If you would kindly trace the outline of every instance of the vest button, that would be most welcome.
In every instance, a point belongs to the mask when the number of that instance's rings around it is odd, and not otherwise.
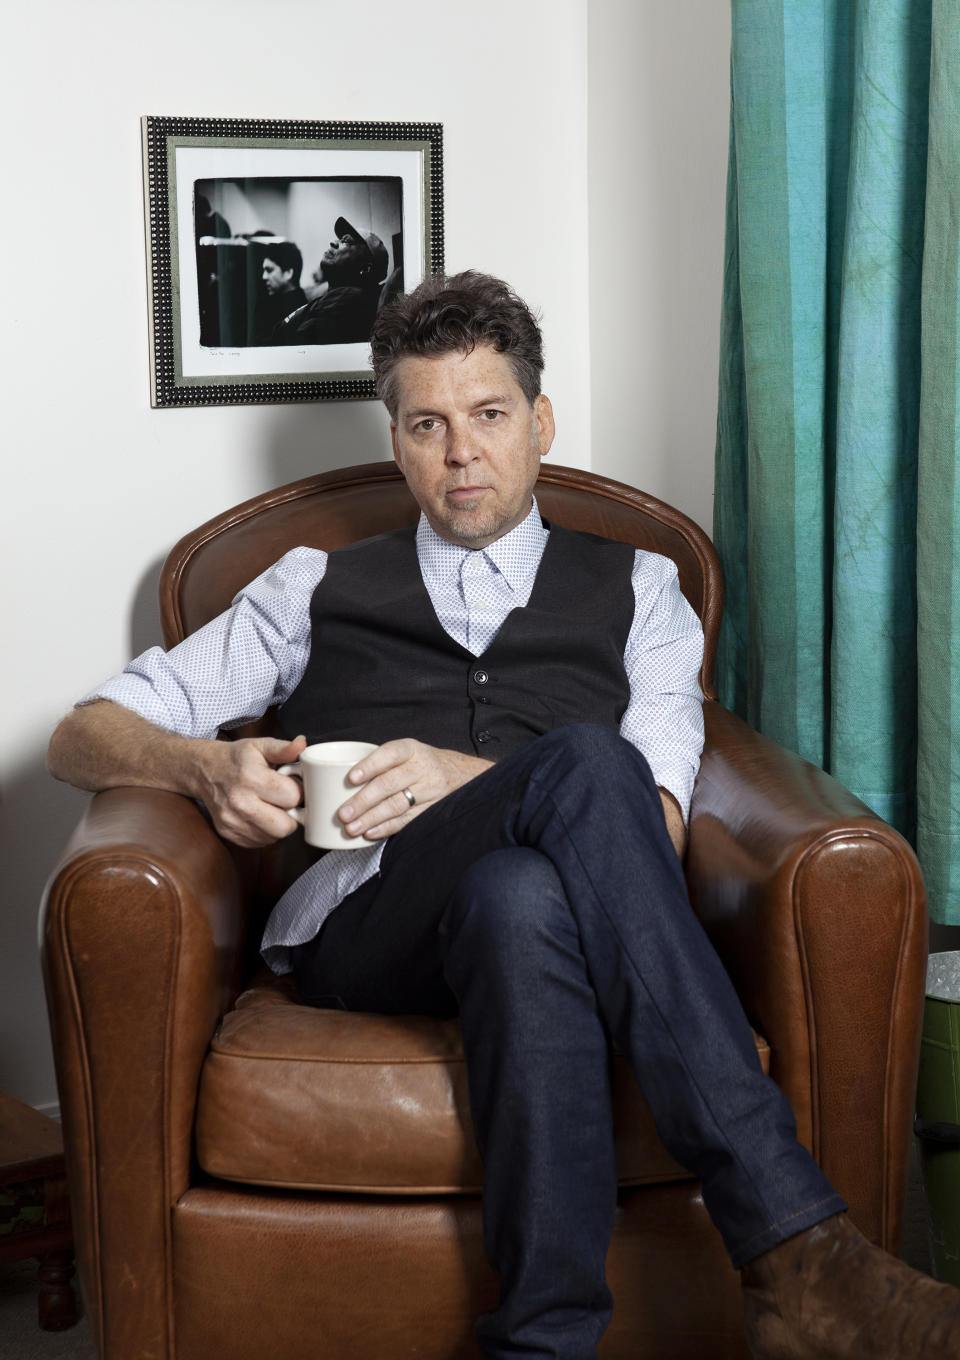
[[[490,740],[491,734],[487,731],[482,731],[477,734],[477,738],[476,738],[479,743],[484,743]]]
[[[473,678],[477,684],[483,685],[487,683],[488,679],[488,674],[485,670],[479,669],[474,672]]]

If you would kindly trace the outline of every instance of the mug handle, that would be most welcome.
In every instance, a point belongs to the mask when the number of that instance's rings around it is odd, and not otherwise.
[[[302,779],[302,766],[300,761],[283,765],[277,769],[276,773],[283,774]],[[291,809],[286,809],[287,813],[294,821],[303,826],[306,813],[305,807],[301,805]]]

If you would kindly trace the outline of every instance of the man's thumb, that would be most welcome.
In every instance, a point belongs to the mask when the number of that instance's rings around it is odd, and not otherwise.
[[[262,744],[260,747],[262,754],[270,764],[277,766],[295,761],[300,755],[307,745],[307,738],[302,735],[286,742],[280,738],[267,737],[261,739]]]

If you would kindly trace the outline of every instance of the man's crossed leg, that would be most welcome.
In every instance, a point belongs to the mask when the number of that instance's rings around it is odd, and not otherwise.
[[[613,1039],[631,1062],[668,1152],[701,1178],[705,1202],[736,1267],[745,1267],[748,1334],[757,1356],[960,1356],[960,1294],[917,1276],[865,1242],[840,1214],[846,1207],[798,1141],[790,1104],[760,1068],[751,1033],[730,981],[692,910],[648,765],[634,747],[607,729],[579,725],[551,732],[431,807],[388,842],[378,876],[337,907],[316,939],[297,950],[295,975],[306,1001],[374,1012],[460,1014],[473,1116],[483,1162],[486,1253],[501,1278],[501,1305],[477,1324],[484,1354],[588,1360],[609,1320],[612,1305],[603,1272],[617,1195],[607,1055]],[[888,1295],[897,1318],[879,1323]],[[797,1293],[798,1259],[804,1280],[818,1287]],[[894,1326],[900,1349],[881,1349]],[[928,1338],[908,1350],[910,1331]],[[868,1300],[858,1323],[856,1293]]]

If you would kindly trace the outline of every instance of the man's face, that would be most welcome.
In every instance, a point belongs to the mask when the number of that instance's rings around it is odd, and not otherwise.
[[[322,268],[324,277],[332,281],[359,278],[363,269],[370,263],[370,257],[365,244],[359,241],[351,234],[347,233],[341,238],[330,242],[329,249],[322,255]]]
[[[293,268],[284,270],[270,258],[265,258],[263,262],[262,277],[267,292],[270,297],[293,289]]]
[[[549,451],[555,433],[550,399],[540,394],[530,406],[506,357],[488,346],[479,346],[468,354],[457,352],[436,358],[404,357],[396,367],[398,410],[391,431],[395,458],[413,494],[434,530],[446,540],[474,549],[485,547],[517,526],[529,512],[541,458]]]

